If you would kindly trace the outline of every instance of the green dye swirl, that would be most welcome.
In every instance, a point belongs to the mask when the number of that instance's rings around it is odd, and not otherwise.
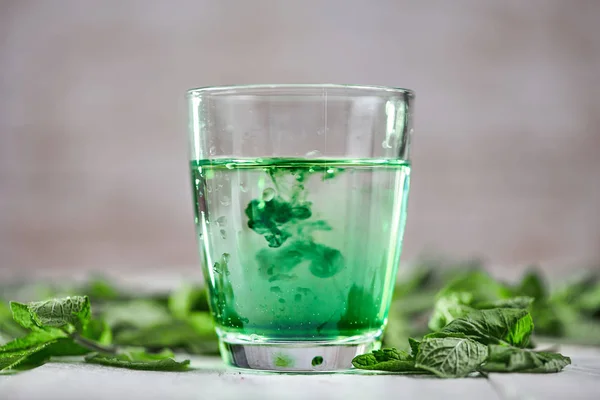
[[[320,243],[315,242],[311,234],[315,230],[332,230],[326,221],[319,220],[313,221],[312,203],[305,199],[307,195],[304,184],[309,174],[324,173],[323,180],[329,179],[342,170],[324,167],[307,169],[294,168],[282,169],[271,167],[265,169],[276,190],[269,188],[264,191],[270,194],[259,199],[254,199],[246,206],[245,213],[248,218],[248,227],[265,238],[269,247],[257,251],[256,258],[262,276],[270,281],[287,280],[294,276],[292,272],[298,265],[308,263],[308,268],[313,275],[320,278],[327,278],[335,275],[344,268],[344,259],[340,251]],[[274,190],[277,195],[271,195]]]

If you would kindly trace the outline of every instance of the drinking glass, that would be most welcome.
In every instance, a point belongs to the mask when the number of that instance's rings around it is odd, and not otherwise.
[[[260,85],[199,88],[188,91],[189,117],[190,165],[198,243],[208,295],[223,358],[228,364],[243,368],[284,371],[331,371],[349,368],[353,357],[379,347],[385,325],[400,257],[410,176],[409,148],[412,129],[413,91],[398,88],[352,85]]]

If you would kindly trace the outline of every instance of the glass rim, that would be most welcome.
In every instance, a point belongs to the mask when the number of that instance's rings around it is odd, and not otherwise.
[[[295,90],[320,89],[345,90],[356,93],[371,92],[385,94],[392,94],[415,97],[415,93],[413,90],[399,87],[372,85],[348,84],[245,84],[241,85],[225,85],[207,86],[190,89],[186,91],[186,97],[195,97],[201,95],[252,95],[251,91],[256,90],[277,90],[282,89]],[[352,96],[352,92],[347,95]]]

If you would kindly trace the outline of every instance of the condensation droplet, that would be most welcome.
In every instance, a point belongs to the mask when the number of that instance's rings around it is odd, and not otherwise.
[[[313,158],[321,156],[321,152],[317,150],[312,150],[314,151],[310,151],[305,154],[305,157],[309,158]]]
[[[220,233],[222,239],[226,239],[227,237],[226,231],[223,228],[222,230],[221,228]]]
[[[271,188],[266,188],[263,192],[262,197],[263,201],[267,202],[272,200],[275,196],[275,190]]]
[[[227,206],[231,204],[231,201],[229,197],[225,195],[223,195],[220,200],[220,203],[225,206]]]

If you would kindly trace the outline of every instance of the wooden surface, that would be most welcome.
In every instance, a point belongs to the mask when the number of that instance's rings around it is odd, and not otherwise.
[[[489,378],[471,378],[451,380],[444,380],[428,377],[413,377],[393,375],[369,375],[356,373],[307,375],[246,372],[225,368],[219,359],[203,357],[193,359],[194,370],[182,373],[146,372],[75,363],[49,363],[37,369],[14,375],[0,376],[0,400],[91,400],[136,399],[150,400],[167,399],[171,400],[222,399],[248,400],[293,399],[303,400],[332,399],[424,399],[499,400],[600,399],[600,349],[567,346],[563,346],[560,351],[572,358],[573,364],[558,374],[491,374]]]

